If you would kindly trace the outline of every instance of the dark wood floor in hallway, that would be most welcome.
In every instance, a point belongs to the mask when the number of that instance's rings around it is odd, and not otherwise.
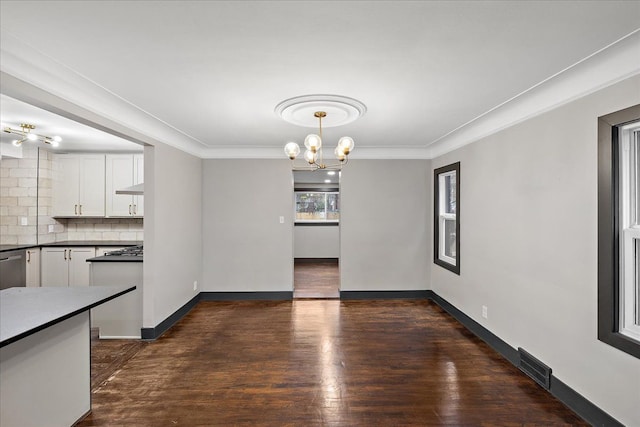
[[[315,298],[328,299],[340,297],[340,287],[339,264],[337,259],[316,259],[312,260],[304,259],[296,259],[294,265],[294,298],[299,299],[311,299]]]
[[[230,426],[235,425],[296,426],[439,426],[533,426],[588,425],[472,334],[432,302],[424,300],[378,300],[368,301],[299,300],[278,302],[202,302],[181,321],[157,341],[144,345],[116,372],[93,391],[93,411],[79,426]]]

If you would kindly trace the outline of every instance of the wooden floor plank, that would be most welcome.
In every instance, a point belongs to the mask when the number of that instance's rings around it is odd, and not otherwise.
[[[298,299],[303,298],[340,298],[340,284],[338,260],[320,260],[296,260],[294,264],[294,298]]]
[[[403,425],[438,426],[538,426],[587,425],[573,413],[430,301],[411,300],[340,301],[334,300],[297,300],[289,301],[200,302],[187,316],[157,341],[146,344],[107,381],[93,392],[93,411],[79,426],[219,426],[241,425],[290,426],[394,426]]]

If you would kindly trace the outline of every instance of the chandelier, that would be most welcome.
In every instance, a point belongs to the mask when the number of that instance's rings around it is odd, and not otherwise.
[[[349,155],[354,149],[354,139],[348,136],[344,136],[338,140],[337,145],[333,151],[336,160],[332,163],[326,163],[323,154],[323,127],[334,127],[351,123],[363,115],[366,111],[366,106],[358,100],[338,95],[306,95],[285,100],[277,105],[275,111],[285,121],[304,127],[318,127],[318,132],[307,135],[304,141],[305,150],[303,158],[306,163],[298,167],[295,162],[302,148],[295,142],[289,142],[285,144],[284,149],[285,154],[292,162],[293,170],[340,170],[348,161]]]
[[[20,139],[13,140],[12,143],[14,146],[19,147],[25,141],[33,141],[31,142],[39,141],[50,145],[54,147],[57,147],[62,139],[60,136],[51,136],[53,137],[37,134],[32,132],[36,127],[35,125],[24,123],[23,122],[20,126],[21,129],[14,129],[10,127],[4,127],[3,130],[6,133],[18,135]]]
[[[324,163],[322,152],[322,119],[328,114],[323,111],[316,111],[313,116],[319,119],[319,130],[318,134],[310,134],[305,138],[304,143],[306,150],[304,154],[304,159],[309,165],[312,170],[323,169],[341,169],[342,165],[348,163],[348,156],[354,147],[354,143],[353,139],[347,136],[340,138],[334,152],[335,156],[339,163],[329,165]],[[284,148],[285,153],[293,162],[300,153],[300,148],[298,144],[294,142],[288,142]]]

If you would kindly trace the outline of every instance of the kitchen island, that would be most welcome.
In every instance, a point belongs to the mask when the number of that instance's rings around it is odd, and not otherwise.
[[[91,408],[90,381],[90,309],[135,290],[135,286],[94,286],[65,288],[55,287],[29,288],[12,288],[0,291],[0,409],[0,423],[3,427],[56,426],[71,426],[89,413]]]

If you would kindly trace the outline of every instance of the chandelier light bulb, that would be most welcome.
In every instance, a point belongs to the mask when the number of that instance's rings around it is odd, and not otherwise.
[[[31,141],[35,141],[39,138],[38,137],[36,134],[32,134],[30,133],[26,135],[26,138]]]
[[[323,119],[329,120],[328,124],[330,128],[344,123],[340,121],[340,116],[336,116],[336,120],[331,118],[335,110],[334,105],[314,104],[313,107],[318,109],[313,113],[313,117],[318,120],[318,132],[307,135],[304,141],[305,152],[303,156],[308,165],[297,167],[294,161],[300,152],[300,147],[296,143],[290,142],[286,143],[284,147],[285,154],[292,160],[292,165],[294,170],[320,170],[329,171],[333,175],[337,171],[341,170],[348,160],[348,156],[354,148],[354,141],[351,137],[345,136],[340,139],[334,150],[334,154],[338,161],[334,161],[331,163],[325,163],[322,150],[323,140]],[[304,126],[308,126],[308,121],[297,119],[291,123],[300,124]],[[281,105],[287,104],[283,108],[289,108],[293,105],[298,106],[298,104],[293,104],[289,105],[288,101]],[[278,110],[281,106],[280,103],[276,111],[284,118],[282,112]],[[297,114],[303,112],[296,110]],[[364,112],[359,111],[358,116]],[[309,105],[304,108],[310,108]],[[321,110],[320,107],[326,107]]]
[[[53,147],[57,147],[59,146],[59,142],[57,140],[53,139],[50,143],[51,146]]]
[[[12,145],[18,147],[21,145],[22,141],[17,139],[12,141]]]
[[[315,134],[309,134],[305,139],[304,144],[307,149],[310,150],[315,153],[316,152],[320,149],[322,144],[320,136],[319,136]]]
[[[347,155],[353,150],[354,146],[355,145],[353,139],[350,137],[346,136],[339,139],[338,146],[345,155]]]
[[[284,150],[286,155],[292,160],[293,160],[298,156],[300,152],[300,148],[297,143],[293,142],[289,142],[285,145]]]
[[[304,159],[311,165],[315,164],[317,156],[315,155],[317,154],[310,150],[306,150],[304,155]]]
[[[52,139],[54,142],[58,143],[62,141],[62,138],[61,137],[56,135],[57,136],[53,136]]]

